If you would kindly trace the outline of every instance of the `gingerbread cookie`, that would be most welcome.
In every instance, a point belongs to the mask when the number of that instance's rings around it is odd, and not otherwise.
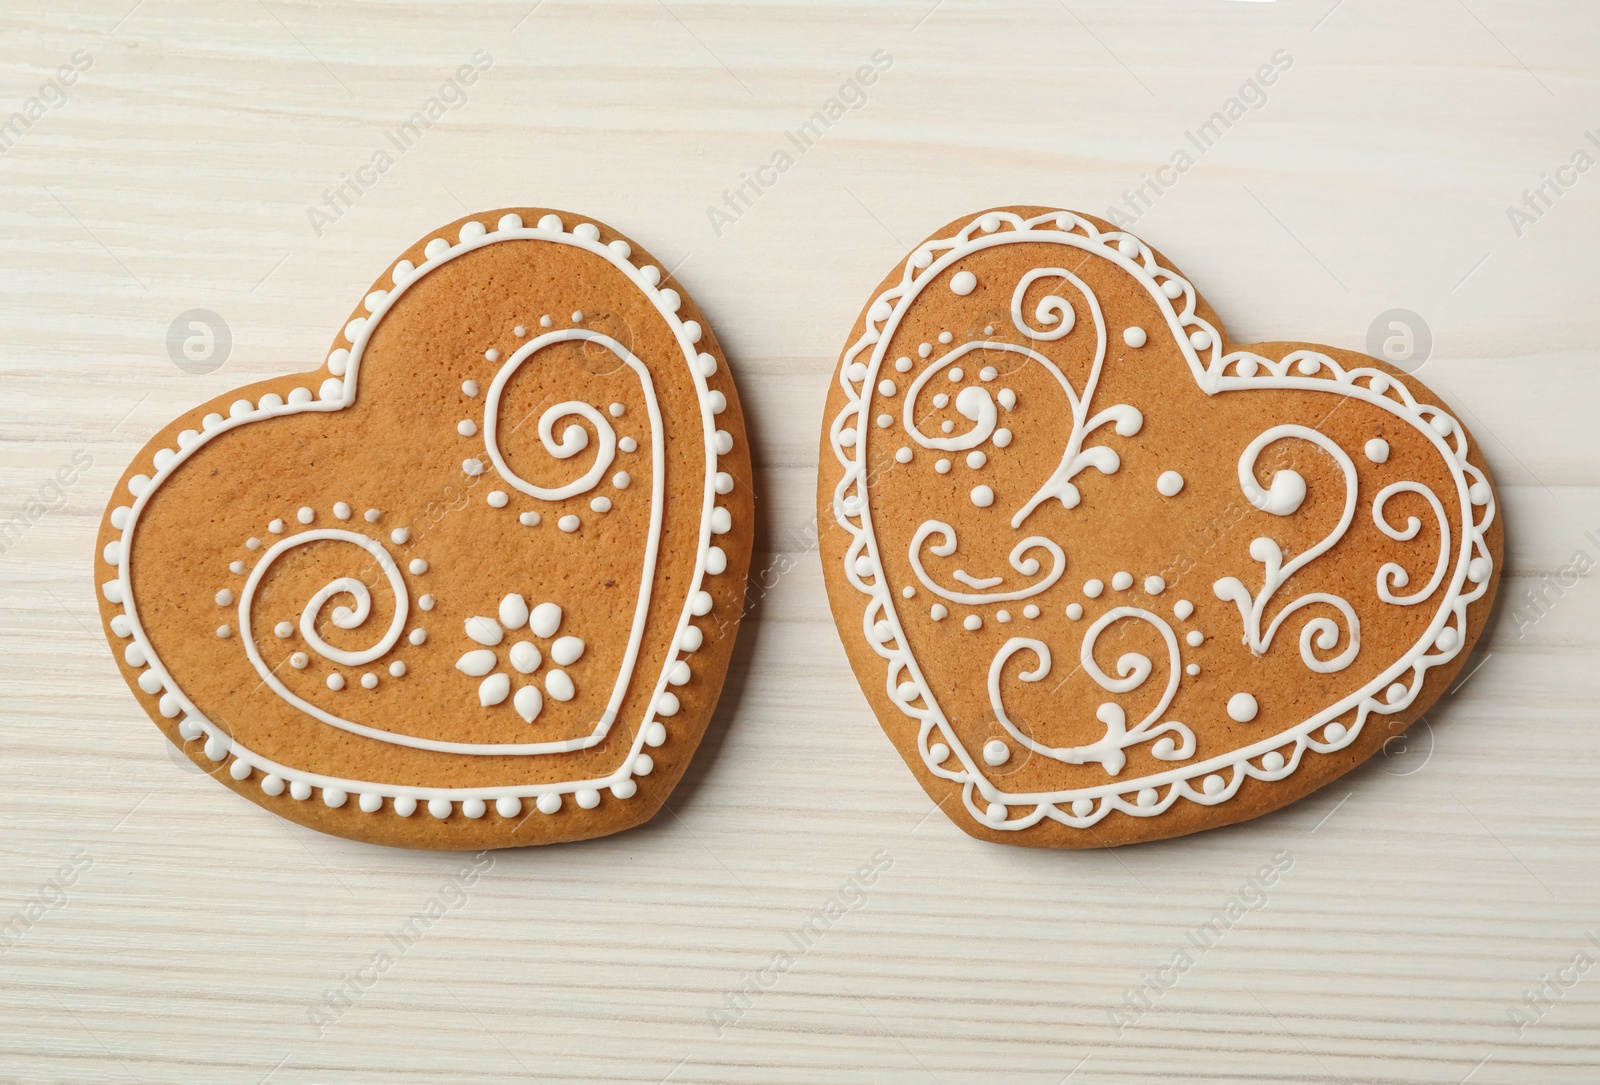
[[[725,362],[700,312],[645,251],[607,226],[564,212],[514,208],[465,218],[425,237],[391,264],[350,315],[319,372],[259,382],[179,417],[145,445],[116,488],[100,532],[95,577],[109,639],[124,677],[162,732],[223,784],[275,813],[330,834],[405,847],[474,849],[592,838],[651,818],[685,770],[715,707],[741,612],[753,530],[748,458],[739,402]]]
[[[1415,378],[1361,354],[1303,343],[1234,344],[1192,284],[1141,239],[1088,215],[1028,207],[990,210],[937,231],[884,279],[851,333],[828,400],[818,473],[823,562],[834,615],[855,671],[879,721],[930,796],[969,834],[996,842],[1075,849],[1165,838],[1250,818],[1292,802],[1360,764],[1424,712],[1461,668],[1488,615],[1502,561],[1495,493],[1480,451],[1458,418]]]

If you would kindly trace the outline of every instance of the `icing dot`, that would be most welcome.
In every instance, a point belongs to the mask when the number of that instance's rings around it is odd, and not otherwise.
[[[1282,754],[1276,751],[1272,751],[1265,755],[1262,762],[1265,769],[1275,772],[1281,769],[1285,765],[1285,760]]]
[[[958,382],[965,378],[964,371],[959,367],[953,367],[948,372],[948,379],[954,382]],[[949,332],[940,334],[941,342],[949,342]]]
[[[947,433],[953,432],[954,426],[953,420],[946,420],[941,423],[940,428],[942,432]]]
[[[608,410],[609,414],[615,418],[621,418],[625,412],[625,405],[619,402],[614,402],[609,405]]]
[[[1185,480],[1178,472],[1169,470],[1161,473],[1157,480],[1157,490],[1162,496],[1171,497],[1176,495],[1184,488]]]
[[[900,683],[896,688],[896,694],[899,699],[906,702],[911,702],[916,700],[919,696],[919,691],[916,684],[908,681]]]
[[[665,743],[667,735],[665,726],[659,722],[652,722],[645,727],[643,735],[646,744],[656,749]]]
[[[1430,425],[1439,435],[1444,436],[1450,433],[1453,425],[1452,420],[1443,414],[1435,414],[1430,421]]]
[[[909,463],[913,457],[913,453],[911,449],[903,446],[895,452],[895,457],[896,461],[902,464]]]
[[[943,743],[933,743],[928,750],[928,756],[932,763],[936,764],[940,764],[946,760],[949,756],[950,752],[949,748]]]
[[[364,514],[364,519],[369,523],[376,523],[381,517],[381,511],[375,508],[369,508]]]
[[[465,474],[475,477],[482,474],[484,470],[484,466],[481,460],[474,458],[467,458],[462,461],[462,469]]]
[[[864,363],[858,361],[850,364],[845,371],[847,378],[854,383],[860,383],[865,380],[867,369]]]
[[[990,507],[994,503],[995,497],[993,489],[987,485],[980,484],[971,491],[971,499],[975,506],[982,508]]]
[[[562,608],[557,604],[546,602],[533,607],[529,620],[529,628],[537,637],[548,638],[557,633],[563,618]]]
[[[333,506],[332,511],[335,518],[341,521],[347,521],[353,513],[351,507],[348,503],[342,502],[336,502]]]
[[[1077,621],[1081,619],[1083,614],[1083,607],[1078,603],[1074,602],[1067,605],[1065,609],[1066,616],[1073,621]]]
[[[627,489],[631,483],[631,475],[625,471],[620,471],[612,476],[612,485],[619,490]]]
[[[1005,409],[1010,410],[1014,408],[1017,400],[1016,392],[1009,388],[1003,388],[998,394],[996,398],[1000,405]]]
[[[1141,327],[1133,326],[1124,330],[1123,339],[1126,345],[1131,348],[1141,348],[1147,344],[1147,334]]]
[[[297,519],[300,524],[308,524],[312,523],[315,517],[315,511],[310,507],[301,507],[297,512]]]
[[[1147,808],[1153,806],[1157,803],[1159,797],[1157,791],[1152,788],[1145,788],[1138,791],[1135,801],[1138,806],[1142,808]]]
[[[1492,492],[1491,488],[1487,482],[1475,482],[1468,488],[1469,498],[1474,505],[1483,505],[1489,502]]]
[[[291,797],[298,801],[303,801],[309,798],[312,790],[311,785],[304,781],[297,780],[291,783],[289,789]]]
[[[294,628],[293,624],[287,621],[281,621],[275,625],[274,630],[275,635],[280,638],[288,638],[293,634]]]
[[[1186,636],[1186,642],[1193,647],[1198,647],[1204,642],[1204,636],[1199,630],[1191,630]]]
[[[1008,610],[1002,609],[997,612],[996,617],[997,622],[1004,624],[1011,622],[1011,616]]]
[[[1176,299],[1184,293],[1182,282],[1174,278],[1168,278],[1162,284],[1162,290],[1166,297],[1170,299]]]
[[[1150,595],[1159,595],[1165,590],[1166,584],[1163,578],[1153,575],[1146,578],[1143,586],[1146,593]]]
[[[1032,619],[1038,618],[1041,612],[1039,607],[1034,604],[1029,604],[1024,607],[1023,613],[1025,618]]]
[[[233,592],[229,589],[222,589],[216,593],[215,598],[216,605],[221,606],[227,606],[231,605],[234,599]]]
[[[394,677],[400,677],[406,674],[407,669],[406,664],[402,661],[397,660],[389,665],[389,673]]]
[[[251,537],[247,539],[245,544],[247,548],[253,551],[261,548],[262,542],[258,537]]]
[[[291,666],[296,669],[304,669],[308,666],[309,658],[307,654],[303,652],[295,652],[290,657],[289,661]]]
[[[714,482],[714,487],[717,493],[724,495],[731,493],[734,487],[734,481],[732,476],[726,472],[719,472],[715,475]]]
[[[978,283],[975,276],[971,271],[959,271],[950,278],[950,288],[957,296],[966,296],[972,293]]]
[[[1071,808],[1073,814],[1078,817],[1083,818],[1089,816],[1094,810],[1094,801],[1086,798],[1081,798],[1073,801]]]
[[[553,327],[553,319],[548,315],[542,315],[539,322],[541,327],[548,328]]]
[[[436,819],[443,820],[448,818],[452,811],[453,805],[450,800],[442,798],[435,798],[428,801],[427,806],[428,813]]]
[[[1394,703],[1403,699],[1408,691],[1408,687],[1404,683],[1396,682],[1389,686],[1385,693],[1385,699],[1390,703]]]
[[[591,499],[590,506],[593,511],[599,513],[604,513],[609,512],[612,507],[612,503],[610,498],[602,496]],[[714,511],[726,511],[718,509]]]
[[[963,627],[969,631],[975,631],[981,628],[982,624],[982,620],[980,616],[976,614],[969,614],[963,621]]]
[[[519,514],[519,522],[525,526],[531,527],[538,526],[541,522],[542,518],[539,513],[530,511]]]
[[[1200,674],[1201,670],[1200,665],[1193,663],[1186,665],[1186,673],[1192,677]]]
[[[1203,329],[1198,329],[1189,334],[1189,340],[1192,346],[1198,350],[1203,350],[1211,346],[1212,340],[1211,334]]]
[[[894,381],[884,377],[877,386],[879,394],[887,397],[891,397],[897,394],[898,389]]]
[[[1327,742],[1337,742],[1343,738],[1347,732],[1345,725],[1336,721],[1327,725],[1324,731],[1324,737]]]
[[[562,702],[570,701],[575,695],[575,687],[570,677],[563,670],[552,670],[545,676],[545,690],[552,699]]]
[[[522,810],[522,800],[515,796],[502,796],[495,801],[495,811],[501,818],[512,818],[518,816]]]
[[[1003,428],[995,430],[991,438],[996,447],[1001,448],[1008,447],[1012,440],[1013,435],[1009,429]]]
[[[1085,596],[1091,599],[1098,598],[1102,593],[1104,589],[1104,583],[1098,579],[1091,579],[1084,584],[1082,591]]]
[[[932,400],[934,407],[942,409],[948,405],[950,401],[949,395],[943,393],[939,393],[934,396]]]
[[[1381,438],[1374,438],[1366,442],[1364,449],[1366,457],[1373,463],[1385,463],[1390,456],[1390,447],[1387,441]]]
[[[939,458],[935,464],[935,470],[941,474],[947,474],[951,469],[951,461],[946,458]]]
[[[224,624],[218,627],[216,631],[216,636],[222,639],[226,639],[232,636],[232,631],[230,625]]]
[[[246,570],[245,564],[241,561],[236,560],[230,563],[229,568],[231,573],[238,574],[243,574]]]
[[[429,564],[425,559],[417,558],[410,561],[408,567],[410,572],[415,575],[420,575],[426,573],[429,568]]]
[[[1186,599],[1180,599],[1174,606],[1174,613],[1177,618],[1181,620],[1185,620],[1191,616],[1194,610],[1193,603]]]
[[[996,379],[998,375],[998,370],[992,366],[984,366],[979,372],[979,379],[985,382],[990,382]]]
[[[434,598],[429,594],[424,594],[418,601],[419,608],[424,611],[431,611],[434,606]]]
[[[1436,644],[1439,649],[1447,652],[1453,650],[1459,642],[1459,635],[1454,627],[1447,627],[1438,634]]]
[[[985,743],[983,750],[983,756],[986,763],[992,766],[998,766],[1007,762],[1010,758],[1011,752],[1008,746],[1002,741],[998,739],[992,739]]]
[[[892,425],[894,420],[892,415],[887,413],[883,413],[878,415],[876,420],[879,427],[886,429]]]
[[[935,603],[930,609],[930,618],[935,621],[943,620],[948,614],[948,610],[943,604]]]
[[[966,458],[967,467],[974,469],[979,469],[983,467],[987,460],[986,454],[980,450],[974,450],[969,452]]]
[[[527,330],[524,325],[518,325],[514,327],[513,332],[514,336],[518,338],[522,338],[526,336]]]
[[[472,437],[477,433],[478,429],[477,425],[472,419],[464,419],[458,422],[456,429],[459,435],[463,437]]]
[[[1468,564],[1468,577],[1476,582],[1481,582],[1487,579],[1492,570],[1492,564],[1487,558],[1475,557]]]
[[[283,533],[286,529],[286,523],[281,519],[274,519],[268,523],[268,529],[270,533],[279,534]]]
[[[926,358],[932,354],[932,344],[925,342],[919,345],[918,350],[919,357]]]
[[[1241,692],[1233,695],[1229,700],[1226,707],[1227,713],[1235,722],[1244,723],[1249,722],[1257,716],[1259,709],[1258,703],[1255,697],[1249,693]]]
[[[490,506],[496,508],[503,508],[509,503],[509,497],[506,492],[498,489],[489,492],[486,496],[486,503]]]
[[[1226,783],[1222,776],[1215,774],[1209,774],[1202,782],[1202,791],[1209,796],[1217,795],[1225,789]]]
[[[369,672],[363,675],[361,679],[361,685],[365,688],[371,690],[377,687],[379,680],[377,675]]]
[[[580,310],[576,310],[571,315],[571,321],[575,324],[581,324],[584,319],[584,313]],[[662,291],[663,298],[670,291]]]
[[[428,638],[427,630],[418,628],[411,631],[408,637],[409,643],[415,646],[419,646],[425,643]]]
[[[535,805],[540,812],[552,816],[562,808],[563,800],[559,794],[552,793],[539,796]]]
[[[901,356],[894,364],[896,370],[903,373],[909,371],[912,367],[912,361],[909,356]]]
[[[1133,578],[1131,574],[1125,571],[1119,571],[1113,575],[1111,583],[1113,589],[1119,591],[1124,591],[1129,589],[1133,583]]]
[[[341,674],[335,673],[329,675],[326,681],[326,685],[330,690],[337,691],[342,690],[345,686],[345,679]]]
[[[410,817],[415,813],[418,805],[417,799],[409,796],[401,796],[395,798],[392,803],[393,810],[399,817]]]

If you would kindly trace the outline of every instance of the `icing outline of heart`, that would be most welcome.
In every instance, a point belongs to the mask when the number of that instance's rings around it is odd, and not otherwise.
[[[1297,772],[1307,754],[1336,754],[1355,743],[1371,717],[1403,714],[1415,703],[1431,669],[1454,664],[1470,644],[1468,605],[1491,599],[1498,572],[1487,540],[1496,512],[1493,489],[1483,469],[1469,461],[1467,432],[1449,412],[1417,399],[1397,372],[1377,365],[1348,367],[1319,350],[1293,349],[1275,360],[1245,349],[1226,350],[1219,325],[1202,313],[1195,288],[1133,234],[1071,211],[997,208],[919,244],[864,311],[861,334],[847,347],[836,376],[845,403],[828,421],[823,445],[842,471],[831,491],[832,518],[847,535],[842,564],[829,565],[831,591],[836,579],[861,597],[860,628],[866,648],[880,661],[887,702],[916,729],[919,778],[937,801],[939,783],[958,786],[975,835],[1002,840],[1047,820],[1088,833],[1112,814],[1151,820],[1181,801],[1211,808],[1230,801],[1247,781],[1278,782]],[[1094,663],[1094,639],[1110,620],[1133,618],[1157,626],[1171,649],[1169,689],[1154,711],[1132,729],[1116,705],[1101,705],[1104,740],[1064,749],[1038,743],[1008,718],[1000,679],[1012,655],[1031,651],[1038,664],[1018,677],[1037,683],[1052,670],[1049,650],[1041,641],[1015,636],[995,657],[987,675],[991,708],[1010,741],[1066,764],[1101,763],[1112,777],[1104,784],[1046,792],[1010,792],[999,786],[979,765],[988,751],[968,749],[941,710],[937,691],[908,646],[901,603],[891,589],[871,511],[867,435],[888,428],[896,414],[912,444],[954,455],[992,440],[997,449],[1010,445],[1010,431],[996,429],[996,408],[987,391],[955,406],[972,428],[945,438],[922,434],[913,409],[928,378],[974,349],[1019,352],[1052,370],[1069,401],[1074,425],[1059,467],[1010,522],[1015,530],[1041,504],[1054,498],[1071,510],[1080,500],[1073,480],[1090,467],[1113,475],[1119,463],[1103,427],[1131,437],[1144,423],[1137,409],[1121,403],[1096,411],[1091,404],[1107,351],[1108,332],[1093,291],[1074,273],[1095,257],[1128,274],[1165,318],[1160,333],[1177,345],[1199,390],[1209,397],[1245,389],[1293,389],[1335,393],[1379,407],[1423,435],[1449,469],[1463,532],[1452,544],[1441,502],[1421,484],[1394,484],[1376,495],[1371,513],[1378,530],[1395,540],[1417,537],[1418,518],[1398,529],[1383,516],[1386,502],[1400,491],[1430,500],[1441,528],[1441,558],[1429,583],[1409,597],[1393,594],[1409,580],[1402,566],[1385,564],[1376,588],[1383,601],[1409,606],[1431,597],[1449,575],[1435,618],[1414,644],[1357,691],[1268,736],[1184,767],[1119,780],[1125,749],[1151,742],[1155,758],[1180,761],[1194,752],[1194,736],[1184,723],[1160,720],[1178,682],[1178,646],[1165,619],[1136,607],[1115,608],[1084,636],[1081,662],[1106,692],[1125,692],[1142,684],[1153,668],[1143,655],[1112,679]],[[931,283],[942,282],[963,297],[975,287],[971,272],[946,273],[963,258],[992,247],[1038,242],[1062,246],[1065,267],[1036,267],[1019,281],[1011,300],[1011,322],[1037,349],[1088,323],[1073,301],[1081,298],[1098,335],[1095,358],[1080,389],[1042,353],[991,340],[941,347],[909,389],[900,412],[874,403],[898,394],[887,354],[901,320]],[[1247,645],[1260,654],[1288,615],[1316,602],[1343,608],[1349,657],[1359,648],[1359,621],[1347,603],[1323,595],[1297,598],[1262,632],[1262,612],[1278,588],[1342,537],[1354,514],[1357,484],[1349,456],[1316,430],[1281,425],[1265,430],[1238,461],[1239,488],[1256,510],[1291,517],[1306,496],[1305,480],[1295,470],[1279,470],[1266,490],[1255,479],[1256,457],[1275,439],[1301,439],[1318,444],[1344,469],[1349,491],[1340,525],[1321,543],[1285,564],[1277,546],[1252,545],[1251,556],[1264,566],[1262,588],[1254,594],[1235,577],[1214,584],[1217,599],[1237,603]],[[981,594],[1005,578],[975,579],[958,568],[953,577],[976,592],[944,588],[922,567],[923,553],[949,557],[957,551],[956,531],[941,521],[928,519],[911,539],[909,558],[919,583],[903,590],[929,589],[946,603],[980,605],[1035,597],[1060,579],[1067,558],[1055,539],[1024,537],[1010,553],[1012,570],[1037,577],[1046,554],[1053,563],[1042,580],[1018,592]],[[1341,670],[1340,660],[1319,657],[1339,643],[1339,620],[1318,617],[1302,629],[1301,654],[1311,670]],[[1064,279],[1079,292],[1070,299],[1050,294],[1028,315],[1021,302],[1035,278]],[[848,591],[833,592],[840,633],[850,640]],[[987,485],[974,488],[973,504],[986,508],[995,496]],[[1253,701],[1228,707],[1233,719],[1256,714]],[[878,704],[867,664],[857,663],[858,677]],[[1142,349],[1147,332],[1134,327],[1125,343]],[[1150,839],[1171,833],[1133,828],[1129,839]],[[950,612],[945,603],[934,603],[935,622]],[[898,463],[910,463],[914,450],[907,444]],[[1088,838],[1064,846],[1100,846]],[[909,357],[893,368],[909,374]]]
[[[728,400],[707,383],[719,368],[716,357],[699,349],[705,331],[697,320],[681,318],[682,296],[664,284],[661,269],[621,238],[603,244],[599,227],[583,219],[569,230],[558,213],[545,213],[529,227],[515,211],[482,215],[497,222],[492,230],[472,216],[444,229],[456,231],[453,239],[436,230],[423,247],[423,263],[400,260],[392,266],[392,284],[366,295],[364,313],[347,322],[326,363],[326,376],[315,393],[306,387],[234,401],[227,417],[210,413],[199,428],[180,433],[176,448],[147,446],[129,472],[148,459],[148,469],[126,477],[108,507],[101,561],[117,572],[101,584],[112,640],[136,690],[154,699],[152,715],[172,721],[184,742],[203,741],[204,755],[240,783],[258,777],[262,792],[275,798],[286,791],[301,801],[320,789],[325,805],[336,810],[353,797],[366,815],[388,808],[407,819],[422,805],[440,822],[457,813],[476,821],[492,807],[502,819],[521,815],[523,799],[532,798],[540,814],[555,814],[569,797],[584,810],[599,805],[603,793],[620,802],[633,797],[652,763],[646,751],[663,746],[680,703],[673,690],[689,681],[704,636],[692,621],[712,613],[711,579],[724,576],[741,583],[747,556],[731,558],[715,544],[732,529],[731,498],[734,439],[717,421]],[[155,494],[192,456],[222,434],[290,415],[340,412],[356,403],[363,353],[385,316],[412,286],[455,259],[498,243],[535,241],[578,248],[616,268],[666,323],[693,385],[705,454],[695,567],[658,673],[651,677],[649,704],[616,768],[605,776],[477,787],[429,787],[329,776],[262,756],[211,720],[186,696],[140,623],[129,562],[141,514]],[[547,742],[483,745],[420,739],[339,719],[277,687],[279,697],[336,727],[387,743],[457,753],[528,756],[585,749],[603,741],[615,722],[622,693],[631,679],[652,591],[664,509],[663,475],[666,447],[649,367],[609,335],[581,329],[557,329],[533,337],[501,365],[486,411],[499,409],[494,395],[523,362],[554,344],[579,340],[608,350],[638,376],[651,417],[651,520],[629,645],[606,708],[587,737]],[[251,633],[250,596],[275,557],[296,545],[333,538],[365,546],[396,589],[394,628],[368,655],[379,658],[394,642],[412,602],[397,562],[380,541],[358,533],[317,528],[285,537],[257,560],[239,602],[240,630],[246,653],[265,682],[282,687],[260,656]],[[499,473],[515,488],[524,481],[505,465],[494,442],[494,415],[486,412],[483,430]],[[557,404],[540,420],[545,449],[560,457],[548,423],[570,404]],[[335,610],[360,625],[369,603],[357,586],[358,607]],[[610,463],[610,447],[602,447],[590,474],[604,473]],[[325,599],[308,604],[303,630]],[[602,446],[611,427],[596,414]],[[725,630],[737,628],[736,616],[717,619]],[[118,504],[124,487],[133,504]]]

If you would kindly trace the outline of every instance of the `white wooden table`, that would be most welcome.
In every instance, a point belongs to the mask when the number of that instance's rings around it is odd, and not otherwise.
[[[1600,248],[1600,169],[1579,175],[1520,236],[1506,213],[1600,130],[1600,9],[1584,0],[1323,0],[883,4],[517,3],[406,5],[98,0],[85,6],[14,0],[0,14],[0,114],[22,108],[64,64],[86,66],[55,107],[0,139],[0,520],[29,519],[0,555],[0,920],[32,906],[39,917],[0,957],[0,1083],[919,1082],[1043,1085],[1167,1081],[1537,1083],[1600,1080],[1600,966],[1555,987],[1537,1020],[1522,1000],[1581,953],[1600,962],[1599,592],[1591,575],[1554,593],[1536,621],[1520,598],[1573,560],[1600,561],[1596,251]],[[975,843],[934,812],[870,716],[836,640],[809,535],[820,407],[837,350],[871,287],[912,242],[957,215],[998,203],[1039,202],[1103,213],[1185,147],[1196,162],[1156,196],[1136,227],[1194,277],[1240,338],[1302,338],[1360,349],[1380,312],[1420,313],[1434,342],[1422,375],[1465,412],[1498,474],[1510,542],[1504,600],[1465,687],[1445,698],[1410,745],[1278,816],[1193,838],[1110,853],[1042,854]],[[225,793],[167,748],[110,667],[91,598],[91,541],[111,484],[131,453],[174,413],[242,382],[315,366],[352,298],[401,246],[464,211],[526,202],[582,209],[632,234],[672,264],[712,319],[736,369],[750,419],[761,503],[756,569],[769,569],[709,738],[670,810],[646,828],[589,844],[501,854],[421,938],[403,947],[389,936],[447,886],[464,859],[363,847],[294,828]],[[893,65],[719,236],[707,214],[880,49]],[[1266,900],[1120,1030],[1111,1018],[1271,854],[1294,858]],[[493,67],[319,233],[308,215],[479,49]],[[191,308],[215,313],[232,342],[220,369],[190,374],[169,358],[169,325]],[[1294,61],[1264,98],[1200,154],[1187,138],[1280,49]],[[858,905],[801,955],[787,937],[875,855],[892,862]],[[798,959],[758,996],[731,996],[786,951]]]

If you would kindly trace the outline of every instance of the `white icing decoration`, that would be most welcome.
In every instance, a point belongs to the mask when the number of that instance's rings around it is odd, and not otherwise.
[[[909,546],[910,563],[920,582],[937,595],[952,602],[967,604],[1020,600],[1043,592],[1055,583],[1066,569],[1066,559],[1061,547],[1052,540],[1041,536],[1030,536],[1018,542],[1009,555],[1010,566],[1025,577],[1037,577],[1041,567],[1038,558],[1028,556],[1030,551],[1041,549],[1049,554],[1052,562],[1050,570],[1038,581],[1013,590],[982,594],[955,592],[945,588],[932,579],[923,565],[921,553],[927,540],[937,534],[942,541],[927,547],[929,552],[940,557],[949,557],[957,552],[957,537],[954,527],[942,521],[930,520],[920,525]],[[1003,583],[1003,577],[976,578],[958,568],[951,574],[952,578],[983,593]]]
[[[1184,487],[1185,481],[1182,475],[1175,471],[1168,470],[1163,472],[1157,479],[1157,490],[1162,496],[1171,497],[1176,496]]]
[[[1168,683],[1154,708],[1137,724],[1129,729],[1125,710],[1113,701],[1100,704],[1095,716],[1106,728],[1104,737],[1088,746],[1052,748],[1027,735],[1012,722],[1003,704],[1000,681],[1006,662],[1019,651],[1030,651],[1039,659],[1036,669],[1018,673],[1024,683],[1039,682],[1051,672],[1051,652],[1043,642],[1030,638],[1013,638],[1004,645],[989,666],[988,687],[991,708],[1000,724],[1021,744],[1039,754],[1070,764],[1100,763],[1109,775],[1118,775],[1126,764],[1125,748],[1153,741],[1152,754],[1160,760],[1184,760],[1194,755],[1195,736],[1185,724],[1175,721],[1158,722],[1177,692],[1180,679],[1179,647],[1170,625],[1154,613],[1134,607],[1116,607],[1101,616],[1085,631],[1080,648],[1080,666],[1102,689],[1115,694],[1125,694],[1141,687],[1153,671],[1152,660],[1138,652],[1127,652],[1117,660],[1117,679],[1106,675],[1094,658],[1094,647],[1101,632],[1112,623],[1125,618],[1146,621],[1160,633],[1168,649]]]
[[[953,235],[927,243],[907,260],[899,277],[870,306],[864,331],[846,352],[845,365],[864,362],[864,382],[844,388],[846,403],[830,423],[829,444],[844,473],[834,489],[834,518],[851,538],[845,557],[846,580],[866,598],[867,628],[887,623],[890,637],[867,642],[888,666],[891,700],[916,724],[924,765],[935,776],[959,783],[967,815],[990,828],[1019,831],[1047,819],[1086,829],[1113,813],[1155,817],[1181,800],[1212,806],[1232,799],[1246,779],[1276,781],[1295,771],[1307,753],[1330,753],[1348,746],[1361,732],[1371,711],[1396,712],[1413,701],[1427,671],[1458,656],[1468,606],[1484,597],[1494,567],[1484,538],[1495,512],[1493,491],[1480,469],[1468,462],[1465,433],[1435,405],[1419,403],[1404,382],[1367,367],[1346,368],[1330,356],[1299,349],[1275,360],[1244,351],[1224,352],[1221,335],[1196,311],[1197,293],[1136,240],[1066,211],[1025,218],[1009,212],[991,212],[971,221]],[[902,318],[927,285],[948,273],[951,265],[984,248],[1017,244],[1055,244],[1072,251],[1070,267],[1094,257],[1123,271],[1152,303],[1199,389],[1209,396],[1256,388],[1304,390],[1360,399],[1416,433],[1445,463],[1456,489],[1441,507],[1458,509],[1464,529],[1453,545],[1444,589],[1428,631],[1369,684],[1306,718],[1248,745],[1130,780],[1046,793],[1010,794],[988,777],[951,728],[906,644],[876,544],[866,493],[872,470],[861,441],[853,447],[838,438],[875,414],[870,399]],[[1298,509],[1293,478],[1280,483],[1277,497],[1251,480],[1261,507],[1278,516]],[[1060,330],[1065,311],[1045,304],[1039,328],[1023,329],[1035,341]],[[1394,705],[1375,697],[1408,671],[1413,677],[1404,700]],[[1269,566],[1267,580],[1284,580],[1282,551],[1271,540],[1279,567],[1274,574],[1263,546],[1255,559]],[[979,409],[964,434],[944,440],[967,441],[990,424]],[[1237,601],[1246,620],[1254,601],[1240,584]],[[989,438],[998,449],[1008,446],[1011,434],[993,429]],[[908,426],[907,434],[917,445],[936,446]],[[856,573],[856,559],[868,557],[867,573]],[[901,373],[913,367],[906,357],[893,363]],[[1323,631],[1307,627],[1325,651]],[[936,603],[929,616],[943,617],[945,607]],[[1068,616],[1081,617],[1081,606],[1073,603]],[[926,358],[933,349],[925,343],[917,352]]]
[[[1249,722],[1255,719],[1259,711],[1257,699],[1247,692],[1234,693],[1227,703],[1226,710],[1229,717],[1236,722],[1243,723]]]
[[[1352,606],[1342,596],[1321,592],[1303,595],[1282,608],[1263,633],[1261,626],[1265,611],[1275,592],[1297,572],[1329,549],[1344,535],[1353,519],[1357,493],[1357,477],[1353,462],[1341,448],[1322,432],[1301,425],[1281,425],[1268,428],[1248,445],[1239,459],[1238,472],[1242,491],[1255,507],[1278,516],[1293,515],[1306,496],[1306,483],[1299,473],[1287,468],[1275,472],[1268,491],[1263,491],[1254,478],[1255,464],[1263,448],[1275,441],[1288,438],[1307,440],[1329,454],[1343,473],[1346,491],[1342,515],[1336,527],[1319,542],[1285,563],[1282,546],[1270,538],[1258,537],[1249,544],[1249,555],[1264,566],[1263,587],[1254,597],[1237,577],[1224,577],[1212,586],[1218,599],[1235,602],[1239,609],[1248,647],[1257,654],[1265,654],[1284,619],[1313,603],[1331,606],[1343,616],[1348,643],[1344,651],[1329,660],[1318,659],[1312,647],[1329,652],[1338,645],[1340,627],[1326,615],[1313,618],[1301,628],[1300,649],[1304,665],[1319,673],[1334,673],[1350,666],[1360,649],[1360,622]]]

